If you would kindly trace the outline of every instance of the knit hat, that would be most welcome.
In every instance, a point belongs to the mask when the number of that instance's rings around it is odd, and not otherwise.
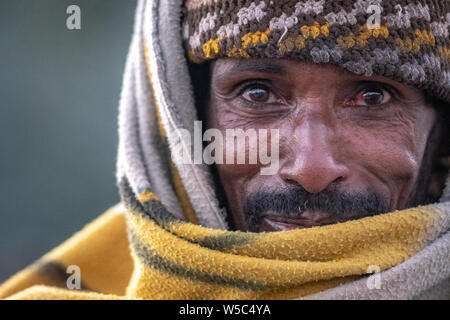
[[[208,60],[226,57],[239,58],[249,58],[266,57],[273,58],[288,57],[311,61],[315,63],[329,63],[339,66],[352,73],[365,76],[380,75],[420,88],[430,95],[450,103],[450,44],[449,37],[450,15],[450,0],[344,0],[340,1],[314,0],[295,1],[291,0],[186,0],[183,27],[183,35],[190,62],[199,63]]]

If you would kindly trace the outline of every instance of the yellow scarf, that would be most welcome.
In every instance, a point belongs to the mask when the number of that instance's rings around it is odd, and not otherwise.
[[[338,224],[305,229],[268,233],[237,232],[212,229],[170,218],[156,195],[146,191],[142,201],[132,206],[128,206],[126,211],[113,208],[34,264],[16,275],[0,287],[0,296],[16,299],[236,299],[283,299],[298,298],[367,276],[372,272],[385,270],[399,264],[419,251],[448,228],[448,208],[442,204],[431,205],[374,216]],[[71,265],[77,265],[81,271],[82,290],[67,290],[67,280],[70,275],[64,271]],[[152,210],[152,216],[148,215],[144,208]]]

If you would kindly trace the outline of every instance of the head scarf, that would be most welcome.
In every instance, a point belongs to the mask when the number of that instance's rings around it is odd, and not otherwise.
[[[178,161],[190,148],[183,139],[182,128],[194,134],[193,124],[197,118],[181,31],[182,1],[140,1],[137,9],[135,30],[128,60],[120,107],[119,126],[120,136],[117,178],[123,203],[127,210],[128,231],[136,267],[127,293],[134,297],[179,299],[294,298],[322,292],[328,297],[412,297],[420,295],[449,277],[448,254],[450,246],[448,187],[440,202],[432,205],[389,213],[334,225],[272,233],[253,233],[228,230],[224,210],[219,205],[209,169],[206,165]],[[212,33],[220,33],[221,25],[239,24],[239,32],[233,42],[246,53],[265,51],[261,44],[277,43],[279,52],[281,41],[253,27],[272,23],[275,18],[258,21],[258,3],[242,2],[239,8],[227,7],[226,12],[219,11],[222,1],[188,1],[187,24],[184,34],[193,58],[192,49],[199,57],[208,58],[208,42],[216,56],[229,53],[231,38],[216,41]],[[315,60],[314,48],[309,43],[322,43],[327,33],[318,26],[320,34],[314,37],[316,23],[301,25],[294,35],[305,37],[301,30],[307,25],[310,31],[306,41],[310,59]],[[440,62],[445,71],[435,69],[432,78],[441,81],[448,75],[448,61],[433,48],[433,59]],[[359,0],[345,8],[333,7],[334,12],[358,16],[366,2]],[[365,278],[375,270],[380,273],[382,281],[380,290],[371,291]],[[397,41],[396,25],[387,25],[380,37],[390,43]],[[378,49],[370,50],[378,40],[375,34],[369,33],[362,49],[378,56]],[[297,15],[299,24],[305,22],[300,17],[311,12],[305,9],[298,14],[291,6],[291,15]],[[448,46],[448,37],[434,35],[435,43]],[[439,98],[448,98],[448,86],[441,90],[435,87],[431,92],[440,92]],[[431,20],[421,14],[431,9],[427,4],[415,20]],[[342,54],[345,66],[349,66],[351,51]],[[305,1],[304,5],[314,3],[318,12],[322,1]],[[430,54],[430,42],[423,45],[425,56]],[[382,49],[393,55],[395,50],[380,44]],[[260,1],[259,8],[267,9],[268,1]],[[420,34],[433,35],[433,28],[428,28]],[[424,274],[440,275],[421,281]],[[247,42],[248,30],[257,35]],[[434,20],[449,29],[446,20]],[[191,47],[196,35],[200,41],[196,47]],[[283,17],[284,12],[272,11],[272,15]],[[219,21],[231,11],[229,20]],[[412,279],[411,269],[415,269],[416,280]],[[396,280],[409,278],[408,284]],[[362,61],[364,56],[356,54],[357,60]],[[288,32],[283,39],[288,40],[292,33]],[[403,55],[399,50],[396,54],[399,60]],[[333,23],[340,26],[338,16]],[[363,35],[351,35],[342,35],[357,38]],[[195,15],[197,22],[189,25]],[[332,12],[329,6],[323,12]],[[242,12],[248,14],[244,20]]]

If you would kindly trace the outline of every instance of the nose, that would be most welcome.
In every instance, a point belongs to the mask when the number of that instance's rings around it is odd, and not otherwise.
[[[336,182],[345,180],[348,176],[349,170],[347,166],[339,162],[336,158],[338,152],[341,152],[333,142],[336,140],[331,129],[326,126],[323,122],[317,119],[303,121],[303,123],[295,128],[293,137],[289,145],[285,160],[280,167],[280,175],[282,179],[288,183],[298,183],[306,190],[311,193],[318,193],[324,190],[331,184]]]

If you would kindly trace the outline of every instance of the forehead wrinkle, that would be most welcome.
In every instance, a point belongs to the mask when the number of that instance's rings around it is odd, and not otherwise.
[[[282,65],[279,61],[271,59],[228,59],[224,61],[227,68],[226,73],[251,72],[274,74],[283,75],[287,73],[286,67]]]
[[[292,78],[293,73],[301,72],[309,84],[314,79],[321,82],[323,75],[328,74],[335,85],[342,85],[350,81],[366,82],[369,81],[380,82],[388,84],[403,90],[411,96],[417,98],[414,100],[420,100],[423,95],[422,90],[412,87],[390,78],[382,76],[376,75],[367,76],[355,74],[343,68],[333,64],[325,63],[316,63],[296,59],[284,58],[280,59],[274,58],[255,58],[245,59],[223,58],[214,62],[219,67],[218,72],[214,72],[219,80],[227,79],[231,75],[248,72],[253,73],[270,74]],[[293,66],[292,62],[296,63]]]
[[[363,78],[332,64],[313,63],[308,61],[303,61],[295,59],[258,58],[244,59],[220,59],[215,61],[214,65],[219,68],[214,72],[219,79],[226,78],[231,75],[248,72],[253,73],[269,74],[281,76],[291,77],[300,70],[306,78],[315,76],[318,80],[322,78],[317,76],[317,71],[321,76],[325,71],[329,74],[333,74],[337,83],[341,83],[346,80],[355,80],[356,77]],[[293,61],[295,65],[292,64]]]

